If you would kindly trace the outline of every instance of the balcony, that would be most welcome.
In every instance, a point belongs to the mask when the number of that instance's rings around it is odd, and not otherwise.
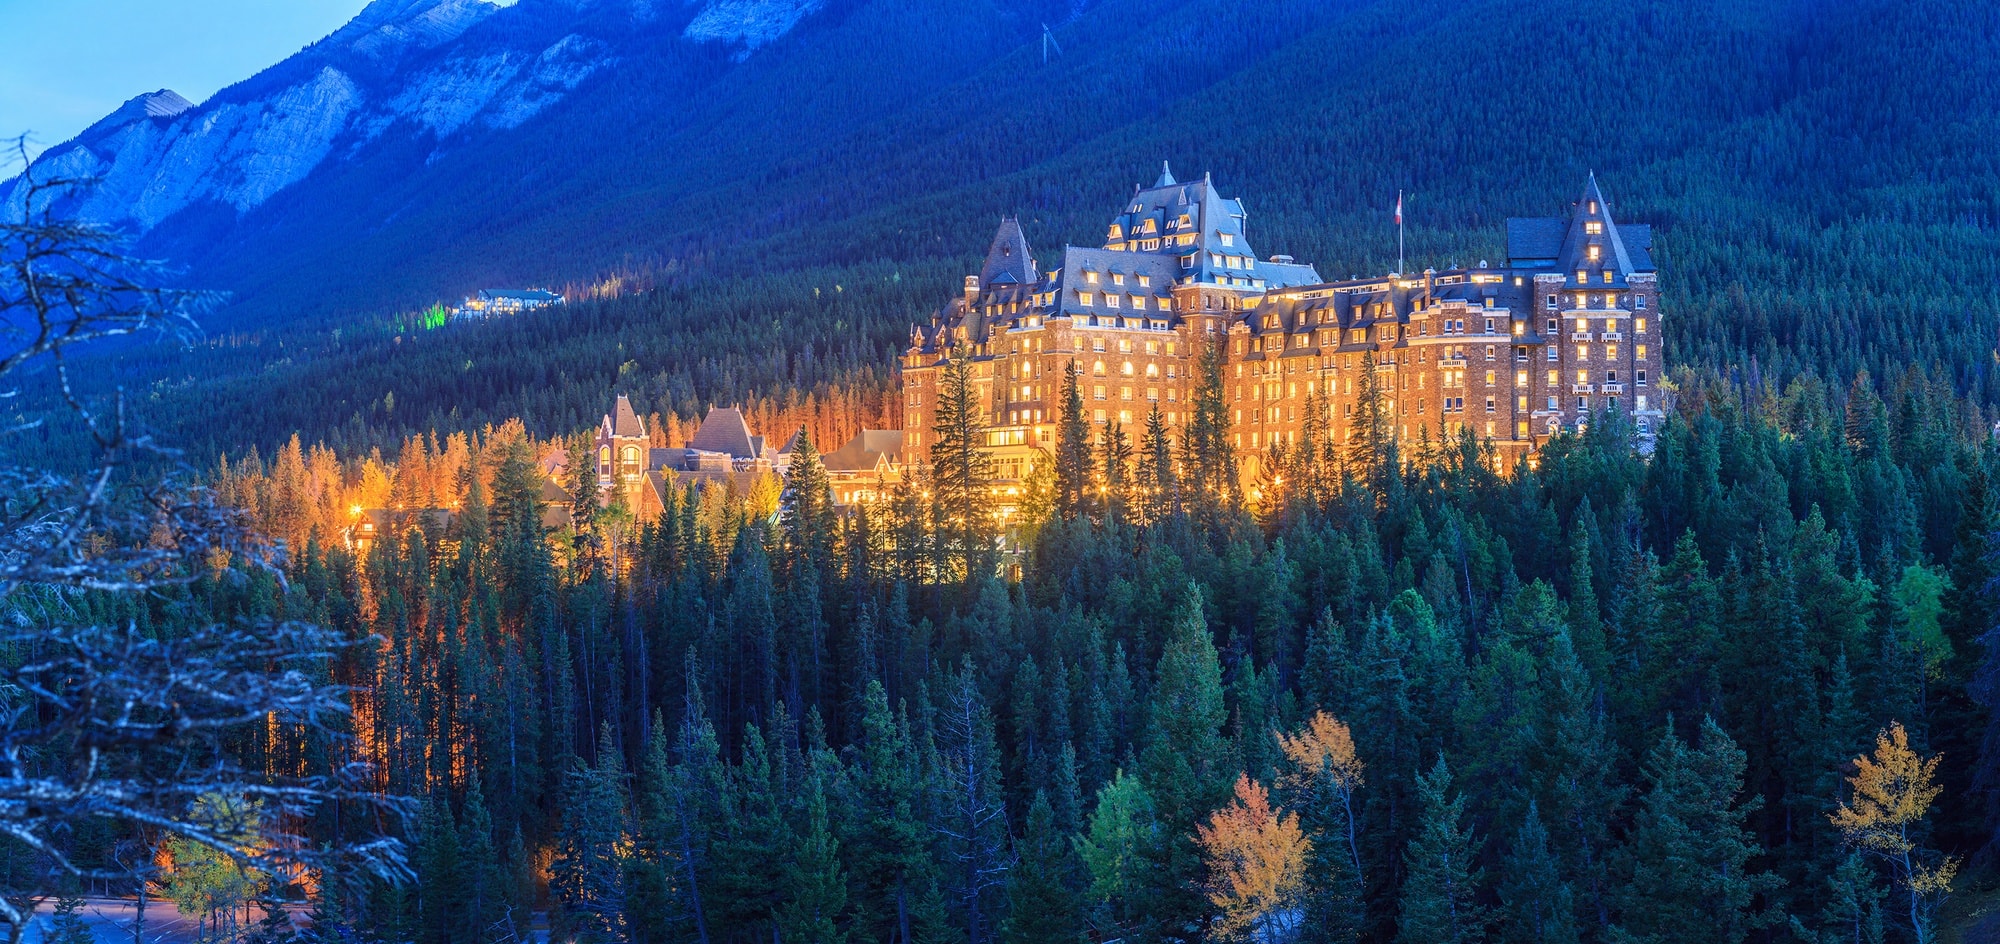
[[[1623,340],[1623,333],[1614,331],[1607,331],[1600,334],[1601,340],[1608,342],[1617,342]]]
[[[1593,385],[1586,383],[1578,383],[1572,385],[1572,392],[1578,394],[1588,394],[1593,392]]]
[[[1574,342],[1588,342],[1593,339],[1593,335],[1588,332],[1572,332],[1569,339]]]
[[[1609,394],[1621,394],[1624,390],[1624,386],[1622,383],[1608,382],[1599,386],[1602,393]]]

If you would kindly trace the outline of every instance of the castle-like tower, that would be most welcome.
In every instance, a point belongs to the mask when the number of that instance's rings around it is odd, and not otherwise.
[[[1202,346],[1224,345],[1224,392],[1238,454],[1252,463],[1274,443],[1296,443],[1308,400],[1323,393],[1335,441],[1345,441],[1369,370],[1391,430],[1401,441],[1454,439],[1467,428],[1510,461],[1563,428],[1575,429],[1606,409],[1625,414],[1648,436],[1660,421],[1660,314],[1649,226],[1616,223],[1593,175],[1567,217],[1508,219],[1506,265],[1331,283],[1285,254],[1258,259],[1249,245],[1242,202],[1219,196],[1209,179],[1181,184],[1165,168],[1152,187],[1139,189],[1110,224],[1103,248],[1064,247],[1060,267],[1041,272],[1017,219],[1003,219],[979,274],[966,276],[963,293],[915,332],[903,360],[906,465],[922,466],[929,452],[941,369],[947,357],[968,357],[986,415],[998,480],[1019,481],[1054,443],[1064,367],[1077,363],[1087,417],[1099,431],[1116,422],[1135,435],[1156,406],[1171,430],[1187,422]]]

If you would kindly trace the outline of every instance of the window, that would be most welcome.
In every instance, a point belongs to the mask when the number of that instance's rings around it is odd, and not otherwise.
[[[1121,307],[1121,296],[1114,294],[1106,293],[1104,296],[1104,302],[1107,307],[1116,309]]]
[[[1590,375],[1588,369],[1581,368],[1576,371],[1576,382],[1579,384],[1588,384]]]
[[[1105,376],[1105,366],[1102,360],[1094,361],[1091,372],[1095,376]]]
[[[1090,306],[1094,305],[1094,297],[1093,293],[1083,291],[1079,291],[1077,297],[1079,305],[1086,306]]]
[[[1099,273],[1092,271],[1085,271],[1085,281],[1090,284],[1096,284],[1099,280]]]
[[[1549,386],[1554,386],[1559,385],[1560,381],[1559,372],[1555,370],[1548,371],[1547,382]]]
[[[1092,350],[1095,352],[1101,352],[1105,351],[1105,342],[1103,338],[1092,338]]]
[[[1515,377],[1515,385],[1525,387],[1529,383],[1527,371],[1517,371]]]
[[[1146,275],[1138,275],[1136,277],[1138,286],[1145,287],[1150,286],[1150,276]]]
[[[1585,233],[1592,235],[1598,235],[1603,233],[1603,225],[1601,221],[1588,221],[1585,225]]]
[[[1638,395],[1636,398],[1636,411],[1646,411],[1648,404],[1647,395]]]
[[[1559,333],[1559,320],[1555,318],[1549,318],[1547,325],[1547,332],[1553,335]]]
[[[1559,351],[1556,345],[1551,344],[1546,350],[1547,358],[1548,362],[1557,362],[1559,359]]]
[[[1546,409],[1552,411],[1558,409],[1557,397],[1551,394],[1546,401]]]
[[[1489,362],[1495,361],[1496,355],[1496,350],[1494,346],[1489,344],[1484,347],[1484,359]]]
[[[1588,409],[1588,398],[1585,396],[1578,396],[1577,401],[1577,410],[1580,412],[1586,412]]]
[[[1579,362],[1589,360],[1589,349],[1587,345],[1576,345],[1575,350],[1575,357]]]
[[[1647,375],[1645,370],[1635,370],[1635,386],[1644,388],[1647,384]]]
[[[1588,333],[1588,327],[1589,323],[1587,319],[1577,319],[1575,330],[1577,334],[1583,334]]]
[[[1233,246],[1233,234],[1227,233],[1220,233],[1219,238],[1222,245],[1227,246]]]
[[[1556,296],[1552,295],[1547,298],[1545,307],[1551,311],[1557,310],[1558,306],[1558,300]]]
[[[1121,375],[1129,377],[1134,375],[1134,364],[1128,360],[1121,365]]]
[[[1484,333],[1490,334],[1494,332],[1495,326],[1494,318],[1486,318],[1484,322]],[[1489,306],[1492,300],[1488,298]]]
[[[1121,387],[1120,398],[1123,401],[1129,401],[1133,399],[1133,388],[1129,386]]]
[[[1516,321],[1512,325],[1512,336],[1519,337],[1524,334],[1525,322]]]
[[[1588,280],[1588,274],[1586,270],[1580,269],[1576,271],[1576,280],[1578,284],[1586,284]],[[1094,276],[1090,281],[1095,281]]]
[[[1587,259],[1592,262],[1600,261],[1601,251],[1599,245],[1593,244],[1587,247]]]
[[[1112,283],[1116,285],[1124,285],[1124,275],[1121,273],[1113,273],[1111,277],[1112,279]]]
[[[1098,400],[1102,400],[1106,398],[1106,387],[1103,385],[1095,385],[1093,388],[1093,399]]]
[[[1607,370],[1605,376],[1605,383],[1617,383],[1617,372],[1614,370]]]
[[[1613,344],[1606,345],[1606,355],[1607,360],[1616,361],[1618,357],[1617,345]]]
[[[1647,329],[1647,319],[1643,318],[1636,318],[1634,330],[1635,335],[1645,333]],[[1643,309],[1644,305],[1642,304],[1638,306]],[[1643,296],[1641,300],[1643,303]]]
[[[1488,396],[1485,402],[1485,413],[1492,414],[1496,412],[1496,398]]]
[[[1105,422],[1106,416],[1106,411],[1102,409],[1095,409],[1093,417],[1095,422],[1101,424]]]
[[[1604,284],[1612,284],[1613,280],[1613,270],[1609,269],[1604,269],[1601,273],[1601,279]],[[1607,295],[1607,301],[1611,297]]]
[[[1529,435],[1529,426],[1528,421],[1523,420],[1517,421],[1516,428],[1516,438],[1527,438]]]
[[[1517,411],[1524,412],[1528,411],[1528,397],[1525,394],[1517,396],[1516,405]]]
[[[1647,358],[1647,347],[1644,345],[1635,345],[1635,358],[1642,361]]]
[[[1634,305],[1637,310],[1643,310],[1647,309],[1647,297],[1642,294],[1634,295]]]

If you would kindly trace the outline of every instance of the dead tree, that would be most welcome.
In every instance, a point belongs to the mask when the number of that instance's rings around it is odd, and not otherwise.
[[[61,212],[66,199],[90,180],[36,178],[28,167],[15,203],[0,208],[0,403],[36,402],[0,441],[0,851],[31,864],[0,877],[0,920],[10,941],[21,940],[38,902],[63,883],[81,880],[143,886],[154,868],[149,854],[115,856],[111,862],[77,862],[65,846],[69,832],[95,820],[152,844],[175,837],[215,849],[239,865],[273,875],[315,874],[325,881],[402,880],[409,874],[397,835],[409,804],[376,791],[371,773],[355,763],[294,777],[249,769],[232,756],[231,742],[263,724],[336,740],[349,709],[348,691],[327,681],[329,664],[344,650],[370,643],[306,623],[264,620],[160,628],[92,620],[94,596],[150,596],[171,600],[180,586],[202,577],[227,579],[261,567],[282,578],[280,553],[213,496],[177,455],[136,430],[121,391],[92,392],[76,372],[78,345],[150,333],[183,343],[197,336],[196,316],[216,301],[212,294],[165,287],[162,266],[131,256],[115,232]],[[78,424],[89,454],[23,459],[20,434],[44,423]],[[327,810],[344,811],[340,835],[308,837],[306,825]]]

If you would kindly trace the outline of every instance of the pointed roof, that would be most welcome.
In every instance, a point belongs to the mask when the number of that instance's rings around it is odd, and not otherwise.
[[[1580,270],[1596,274],[1606,269],[1613,271],[1613,285],[1623,285],[1628,274],[1656,271],[1651,255],[1652,234],[1650,225],[1616,223],[1609,210],[1609,204],[1592,172],[1581,195],[1567,218],[1509,218],[1507,224],[1509,265],[1516,267],[1550,269],[1571,275]],[[1593,246],[1598,254],[1596,261],[1589,258]]]
[[[864,429],[840,448],[822,456],[822,462],[828,471],[836,473],[862,473],[875,471],[883,462],[894,464],[902,449],[904,436],[901,430],[868,430]]]
[[[746,421],[740,410],[733,408],[712,407],[687,445],[690,449],[725,454],[735,458],[755,458],[761,453],[754,443]]]
[[[1032,284],[1038,277],[1027,240],[1017,218],[1009,216],[1003,219],[989,248],[980,276],[981,288],[1002,284]]]
[[[1152,186],[1155,188],[1173,186],[1177,184],[1176,180],[1173,176],[1168,162],[1163,160],[1161,173],[1159,177]]]
[[[616,399],[613,414],[606,418],[606,425],[610,427],[609,431],[612,436],[623,438],[645,438],[647,434],[643,422],[637,415],[627,395],[619,395]]]

